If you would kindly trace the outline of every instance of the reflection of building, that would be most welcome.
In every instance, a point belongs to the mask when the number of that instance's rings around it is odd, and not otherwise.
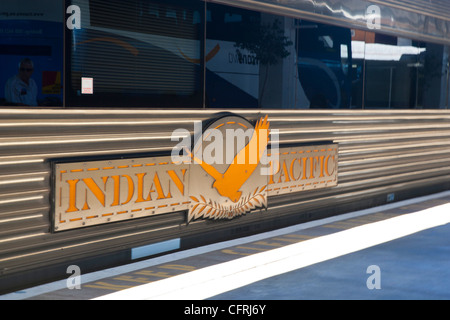
[[[441,46],[415,41],[409,39],[377,34],[354,29],[352,33],[352,53],[355,72],[362,72],[364,67],[364,99],[363,108],[381,108],[385,107],[394,108],[427,108],[445,105],[445,62],[446,56]]]
[[[422,48],[409,45],[394,45],[378,43],[368,43],[361,41],[352,41],[352,55],[353,59],[362,59],[374,61],[400,61],[403,55],[411,55],[416,56],[415,59],[418,59],[421,53],[426,51],[426,48]]]
[[[180,1],[134,0],[128,5],[116,0],[107,5],[97,0],[72,0],[69,4],[78,10],[75,16],[71,10],[65,16],[61,1],[47,0],[40,3],[30,0],[1,2],[0,39],[0,87],[4,87],[8,76],[14,73],[15,61],[30,55],[36,63],[35,78],[38,88],[38,101],[67,106],[166,107],[176,105],[180,107],[264,108],[439,108],[446,105],[448,82],[445,75],[449,49],[441,44],[432,44],[404,37],[415,35],[422,40],[430,37],[438,43],[442,28],[429,28],[434,34],[421,34],[420,27],[398,19],[404,15],[396,11],[385,12],[381,4],[380,30],[366,29],[366,23],[352,25],[351,21],[368,20],[350,8],[342,8],[327,2],[317,6],[331,15],[321,18],[294,14],[295,10],[287,16],[253,8],[248,4],[237,7],[193,0],[188,3]],[[273,65],[265,66],[259,63],[251,51],[237,54],[235,44],[259,28],[279,20],[284,36],[294,44],[288,47],[289,55]],[[96,85],[95,95],[87,96],[82,94],[81,81],[83,77],[93,78]],[[308,8],[301,4],[294,4],[303,12],[308,12]],[[67,44],[65,58],[63,54],[64,36]],[[68,74],[63,74],[63,60]],[[347,20],[351,23],[341,23],[339,19]],[[66,79],[64,98],[62,89]],[[66,33],[61,32],[67,24]]]

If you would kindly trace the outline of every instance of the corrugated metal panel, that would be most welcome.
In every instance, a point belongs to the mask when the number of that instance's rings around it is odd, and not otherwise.
[[[332,110],[322,111],[283,111],[271,110],[239,111],[241,115],[253,120],[267,113],[273,129],[280,129],[280,143],[299,143],[323,141],[339,142],[339,184],[336,188],[269,197],[269,210],[264,215],[248,214],[244,219],[217,224],[212,221],[186,224],[185,214],[181,212],[51,234],[51,159],[84,158],[103,156],[116,158],[127,154],[135,156],[152,152],[169,151],[177,143],[169,140],[174,129],[183,128],[193,131],[194,121],[212,118],[217,110],[178,111],[156,110],[119,111],[97,110],[0,110],[0,275],[5,275],[86,255],[93,255],[131,247],[135,245],[155,241],[160,238],[186,235],[210,228],[220,228],[241,223],[293,214],[317,207],[332,207],[339,203],[355,201],[369,201],[372,197],[450,182],[450,111],[439,110],[377,111]]]

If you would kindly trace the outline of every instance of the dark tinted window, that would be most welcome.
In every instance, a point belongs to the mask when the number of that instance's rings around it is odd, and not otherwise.
[[[298,21],[298,28],[297,40],[298,48],[298,67],[300,80],[303,89],[309,101],[310,108],[347,108],[351,107],[352,101],[352,71],[349,67],[351,64],[351,30],[339,27],[304,21]]]
[[[392,108],[401,109],[414,108],[418,109],[427,108],[440,108],[445,107],[446,90],[447,81],[446,74],[447,54],[444,46],[430,43],[424,43],[407,39],[356,30],[353,43],[353,60],[359,71],[359,80],[364,79],[364,101],[358,101],[365,108]],[[360,73],[364,70],[364,78]]]
[[[0,105],[17,106],[27,105],[32,106],[61,106],[63,98],[63,2],[59,0],[44,0],[40,1],[28,0],[17,0],[15,1],[0,1]]]
[[[0,2],[0,101],[1,105],[28,105],[59,106],[78,107],[220,108],[345,109],[406,109],[449,108],[449,48],[439,44],[427,43],[378,32],[358,30],[207,2],[200,0],[66,0],[18,0]]]
[[[446,72],[448,49],[441,45],[420,42],[379,33],[363,31],[199,1],[162,1],[140,0],[123,1],[115,0],[107,2],[98,0],[82,1],[74,0],[90,18],[81,29],[70,33],[70,68],[68,106],[162,107],[263,108],[283,108],[288,109],[311,108],[332,109],[405,108],[445,108],[448,83]],[[80,89],[82,77],[93,78],[93,94],[83,94]]]
[[[274,15],[212,4],[208,4],[207,18],[206,63],[206,105],[210,107],[229,108],[265,108],[296,107],[304,103],[296,68],[295,27],[294,23],[295,19]]]
[[[142,0],[121,1],[117,0],[109,1],[92,0],[88,1],[71,1],[80,6],[83,15],[89,14],[89,19],[82,20],[82,28],[69,31],[70,43],[70,53],[69,66],[71,74],[67,101],[70,106],[150,107],[201,107],[201,73],[200,10],[195,5],[201,2],[191,1],[189,6],[185,1],[163,1],[159,2]],[[92,94],[84,94],[82,90],[82,78],[91,78],[93,82]]]

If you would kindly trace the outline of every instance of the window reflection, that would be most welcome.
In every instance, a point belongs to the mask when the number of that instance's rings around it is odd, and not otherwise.
[[[298,65],[301,84],[310,102],[310,108],[350,108],[352,91],[351,92],[352,75],[349,65],[352,61],[351,44],[351,32],[349,29],[304,21],[300,21],[298,28],[298,54],[299,58]]]
[[[302,88],[298,77],[296,39],[296,19],[213,4],[208,4],[207,21],[206,60],[206,92],[207,106],[211,107],[242,108],[254,107],[265,108],[296,108],[309,107],[309,102]]]
[[[63,25],[62,6],[61,0],[44,0],[40,1],[26,0],[19,0],[15,1],[0,1],[0,105],[15,106],[62,106],[63,40],[62,25]]]
[[[351,44],[355,66],[360,74],[364,68],[364,100],[361,105],[365,108],[378,108],[382,109],[389,108],[403,109],[410,108],[438,108],[445,107],[445,62],[446,56],[442,45],[413,41],[408,39],[377,34],[370,32],[356,31]]]
[[[337,109],[438,108],[443,108],[446,104],[448,82],[445,70],[448,57],[448,49],[441,45],[415,41],[403,38],[352,29],[212,4],[208,4],[206,52],[206,105],[210,107],[303,108]],[[280,39],[284,40],[286,54],[278,54],[275,64],[262,61],[260,51],[269,52]],[[277,33],[277,27],[282,29],[282,33]]]
[[[217,4],[200,0],[112,0],[107,2],[99,0],[68,0],[64,5],[75,5],[80,11],[81,18],[76,28],[66,28],[63,4],[60,0],[19,0],[0,2],[0,104],[5,105],[47,105],[77,107],[238,108],[319,109],[404,109],[449,108],[449,48],[439,44],[418,41],[371,31],[365,31]],[[83,91],[82,78],[92,79],[90,90]],[[65,90],[63,99],[63,81]]]
[[[253,51],[245,49],[237,50],[236,44],[245,42],[249,38],[258,36],[257,31],[261,23],[261,14],[257,12],[218,5],[208,4],[207,16],[205,61],[206,65],[206,95],[206,106],[222,108],[255,108],[259,106],[260,61]]]
[[[142,107],[201,107],[200,79],[201,75],[199,2],[189,3],[177,0],[160,1],[138,0],[123,1],[113,0],[107,2],[96,0],[85,1],[73,0],[72,3],[79,6],[85,17],[89,14],[89,18],[82,19],[82,28],[68,32],[71,54],[69,64],[71,74],[67,99],[69,106]],[[82,77],[89,77],[93,79],[93,94],[86,95],[80,90]]]

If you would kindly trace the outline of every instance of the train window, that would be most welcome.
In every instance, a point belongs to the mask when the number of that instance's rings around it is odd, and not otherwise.
[[[44,0],[40,1],[28,0],[19,0],[15,1],[0,1],[0,105],[9,106],[61,106],[63,98],[62,86],[63,72],[63,16],[61,15],[63,2],[59,0]]]
[[[220,4],[202,0],[65,0],[17,0],[0,2],[0,104],[6,106],[29,105],[78,107],[220,108],[349,109],[408,109],[449,108],[450,47],[370,30],[359,30]]]
[[[79,6],[81,13],[81,28],[67,31],[69,49],[68,66],[70,71],[66,101],[67,106],[96,107],[201,107],[201,85],[202,67],[200,50],[201,46],[201,27],[198,20],[202,8],[200,1],[170,0],[166,1],[132,0],[128,1],[116,0],[107,1],[95,0],[72,0],[71,4]],[[91,88],[84,92],[81,79],[86,77],[92,79]]]
[[[237,41],[241,40],[243,35],[247,32],[252,21],[259,25],[260,14],[256,12],[252,11],[212,4],[208,4],[207,15],[207,33],[205,57],[206,61],[205,79],[205,105],[209,107],[217,107],[221,108],[236,107],[248,108],[249,107],[258,107],[258,98],[259,64],[254,53],[247,52],[243,55],[238,55],[236,45]]]
[[[295,67],[297,58],[295,44],[295,19],[281,16],[208,3],[206,51],[206,78],[205,82],[206,92],[206,105],[210,107],[229,108],[279,108],[284,107],[293,108],[305,105],[307,101],[298,78],[298,73]]]
[[[352,108],[353,87],[352,89],[353,75],[351,68],[351,30],[344,28],[264,13],[212,4],[208,4],[208,18],[206,48],[206,105],[210,107],[265,108]]]
[[[414,108],[418,109],[429,108],[445,108],[446,81],[445,70],[448,53],[442,45],[420,42],[398,37],[382,35],[371,32],[359,31],[353,42],[355,47],[359,47],[359,51],[354,52],[353,59],[356,64],[363,59],[364,75],[364,108],[392,108],[401,109]]]
[[[206,62],[206,105],[210,107],[273,108],[369,109],[410,108],[444,108],[448,84],[445,71],[448,49],[441,45],[420,42],[392,36],[275,15],[208,3],[206,50],[205,54]],[[268,52],[275,53],[273,58],[263,55]],[[279,51],[272,49],[278,45]]]
[[[269,108],[374,109],[405,108],[445,108],[448,97],[447,61],[449,53],[448,48],[441,45],[421,42],[373,32],[352,29],[320,23],[208,3],[207,8],[206,71],[205,89],[206,105],[210,107]]]
[[[351,31],[350,29],[306,21],[298,21],[297,26],[298,60],[298,67],[300,80],[303,90],[308,98],[310,108],[348,108],[352,106],[352,74],[349,70],[349,65],[352,59],[351,46]]]

